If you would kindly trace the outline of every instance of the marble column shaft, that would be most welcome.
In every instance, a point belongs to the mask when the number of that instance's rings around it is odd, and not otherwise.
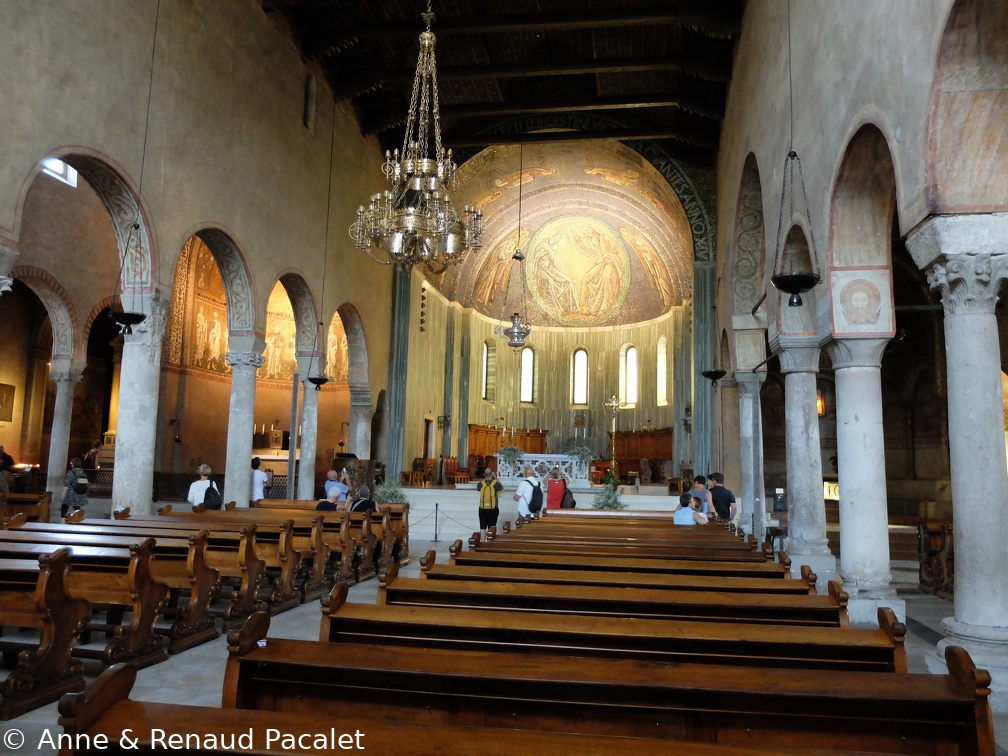
[[[818,415],[816,409],[816,377],[819,359],[819,347],[801,343],[791,345],[783,344],[780,353],[781,371],[785,376],[785,416],[788,522],[789,533],[788,544],[789,555],[829,555],[827,542]]]
[[[739,393],[740,462],[741,476],[741,488],[737,498],[740,513],[739,524],[746,533],[755,534],[761,542],[765,534],[763,523],[763,503],[761,499],[763,473],[762,460],[761,425],[759,421],[761,412],[760,390],[766,376],[764,372],[736,372],[735,377]]]
[[[840,549],[840,570],[848,593],[885,591],[891,582],[884,436],[883,431],[881,377],[881,356],[889,338],[841,339],[829,345],[835,376],[839,487]]]
[[[966,625],[1004,628],[1008,614],[1008,543],[999,525],[1008,496],[998,328],[994,312],[999,287],[1008,275],[1008,256],[949,255],[928,274],[931,287],[941,291],[945,314],[944,322],[948,380],[948,413],[950,461],[955,529],[956,568],[955,573],[955,620]]]
[[[113,510],[128,508],[135,514],[151,514],[160,377],[160,356],[165,327],[168,302],[157,296],[151,304],[146,320],[133,328],[133,333],[124,336],[120,373],[119,398],[112,498]]]
[[[50,521],[58,520],[59,507],[63,496],[65,475],[68,469],[69,443],[74,389],[82,377],[81,371],[66,364],[58,366],[58,361],[53,359],[54,371],[50,377],[56,384],[56,393],[51,431],[47,479],[47,490],[53,492],[53,500],[51,506],[54,510],[50,512]]]
[[[222,494],[225,502],[235,501],[237,507],[248,507],[251,481],[251,463],[254,426],[254,416],[257,370],[265,361],[260,352],[227,352],[225,358],[232,367],[224,490]],[[292,430],[291,439],[294,444],[296,429]]]
[[[301,422],[300,451],[300,457],[297,488],[297,499],[309,500],[315,498],[315,467],[317,451],[318,405],[319,392],[314,385],[307,381],[303,381],[303,394]],[[307,376],[307,372],[302,373]]]

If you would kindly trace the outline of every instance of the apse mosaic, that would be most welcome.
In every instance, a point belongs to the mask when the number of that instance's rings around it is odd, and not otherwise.
[[[625,302],[630,285],[629,258],[626,246],[617,233],[600,221],[583,215],[570,215],[557,218],[543,225],[531,239],[525,263],[527,285],[532,298],[550,317],[566,325],[592,324],[609,317]]]
[[[692,297],[693,257],[692,231],[684,207],[667,181],[640,154],[617,142],[571,143],[496,146],[483,151],[458,168],[458,185],[452,196],[456,204],[474,204],[484,212],[483,248],[443,274],[428,278],[446,297],[500,321],[525,307],[532,325],[589,327],[628,324],[658,318]],[[512,256],[518,247],[526,254],[523,269],[515,266]]]

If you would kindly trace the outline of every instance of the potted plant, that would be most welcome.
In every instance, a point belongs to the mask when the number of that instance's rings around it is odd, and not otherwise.
[[[500,448],[496,453],[501,462],[510,467],[512,467],[519,462],[525,452],[522,449],[516,446],[511,445]]]
[[[615,477],[607,473],[602,486],[595,492],[592,505],[594,509],[620,510],[629,508],[620,499],[620,488]]]
[[[405,492],[397,483],[389,481],[376,485],[371,498],[377,503],[384,503],[395,504],[408,502]]]
[[[578,463],[586,467],[590,466],[592,462],[596,460],[597,456],[593,448],[589,446],[586,442],[573,442],[566,447],[565,454],[576,458]]]

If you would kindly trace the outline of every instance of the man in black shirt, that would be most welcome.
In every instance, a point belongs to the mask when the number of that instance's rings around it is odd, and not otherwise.
[[[727,520],[734,520],[737,510],[737,504],[734,494],[724,486],[724,478],[722,473],[718,472],[712,472],[707,477],[711,484],[710,492],[714,508],[720,518]]]

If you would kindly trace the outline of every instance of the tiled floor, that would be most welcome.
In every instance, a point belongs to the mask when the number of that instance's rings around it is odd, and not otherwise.
[[[140,671],[131,697],[137,700],[212,706],[219,706],[226,655],[226,639],[222,637],[171,657],[167,661]],[[941,620],[952,612],[951,603],[919,592],[912,583],[899,584],[901,598],[905,598],[908,630],[906,641],[909,671],[925,673],[924,654],[932,650],[937,639],[941,637]],[[11,721],[0,723],[0,731],[6,735],[12,729],[18,729],[24,736],[24,744],[18,749],[13,749],[5,736],[0,744],[0,754],[55,754],[57,749],[47,746],[47,739],[56,739],[61,731],[57,724],[57,705],[53,703]],[[272,617],[270,631],[271,636],[317,640],[321,613],[317,601]],[[419,556],[432,548],[438,550],[438,562],[447,560],[447,541],[436,543],[411,541],[411,549],[414,559],[403,571],[403,576],[416,576],[419,572]],[[378,581],[371,580],[350,589],[349,601],[374,603]],[[1008,754],[1008,717],[994,720],[999,754]],[[907,577],[915,579],[915,573],[909,572]]]

